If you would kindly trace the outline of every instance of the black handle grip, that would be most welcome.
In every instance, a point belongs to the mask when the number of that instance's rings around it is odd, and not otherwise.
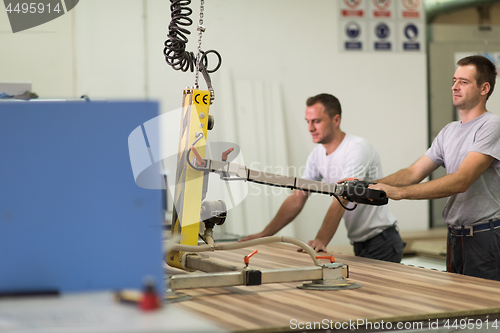
[[[349,180],[342,183],[342,193],[339,195],[347,200],[361,204],[376,205],[384,205],[388,203],[388,199],[385,192],[380,190],[370,189],[368,187],[371,183],[365,181],[357,180]]]

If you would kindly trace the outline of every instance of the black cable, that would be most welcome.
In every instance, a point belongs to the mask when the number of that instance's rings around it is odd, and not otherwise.
[[[338,201],[340,204],[345,210],[352,211],[357,207],[357,204],[354,205],[354,207],[350,208],[347,207],[343,204],[338,196],[334,194],[332,194]]]
[[[189,30],[185,27],[191,26],[193,22],[189,16],[194,12],[189,7],[191,0],[170,0],[171,4],[171,21],[169,25],[167,39],[164,43],[165,47],[163,51],[165,57],[165,61],[175,70],[181,70],[185,72],[189,70],[193,72],[196,67],[196,57],[194,53],[186,51],[186,45],[188,41],[187,35],[191,34]],[[207,70],[208,73],[212,73],[219,69],[222,61],[220,54],[216,50],[211,50],[204,52],[200,50],[201,62]],[[214,53],[218,58],[218,63],[213,70],[208,70],[208,61],[207,54]]]

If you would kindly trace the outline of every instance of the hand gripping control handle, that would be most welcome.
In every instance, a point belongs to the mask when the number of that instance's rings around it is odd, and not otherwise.
[[[341,188],[341,190],[337,192],[339,196],[344,197],[346,200],[362,204],[377,205],[384,205],[388,203],[388,199],[384,191],[367,188],[371,184],[376,184],[356,179],[353,180],[348,180],[339,185]]]

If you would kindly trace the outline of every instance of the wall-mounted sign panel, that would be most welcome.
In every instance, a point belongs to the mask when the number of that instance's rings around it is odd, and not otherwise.
[[[398,22],[399,46],[399,50],[405,52],[414,52],[425,51],[425,24],[421,22],[409,21],[407,22]]]
[[[369,46],[370,44],[369,51],[394,51],[394,48],[397,47],[396,40],[397,40],[396,23],[389,21],[370,21],[368,31],[369,29]]]
[[[396,0],[370,0],[368,3],[369,7],[368,14],[368,18],[380,20],[381,19],[394,19],[396,15],[395,16],[396,10]]]
[[[341,49],[348,51],[362,51],[366,49],[367,45],[367,25],[365,20],[343,20],[340,25],[342,33],[340,40],[341,45]]]
[[[399,6],[398,13],[400,19],[421,20],[424,16],[424,7],[423,0],[399,0]]]
[[[425,16],[423,0],[339,0],[339,27],[338,31],[341,51],[398,52],[421,52],[425,50]]]
[[[362,18],[366,17],[366,2],[362,0],[341,0],[340,3],[341,1],[340,13],[342,18]]]

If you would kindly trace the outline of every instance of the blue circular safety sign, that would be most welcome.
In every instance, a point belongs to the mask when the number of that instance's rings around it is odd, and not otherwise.
[[[361,31],[361,27],[358,24],[354,22],[351,22],[347,24],[346,29],[346,33],[349,38],[354,38],[358,37]]]
[[[378,38],[383,39],[387,38],[388,37],[390,33],[390,29],[388,25],[384,23],[379,23],[375,28],[375,33]]]
[[[409,24],[405,27],[404,31],[405,37],[412,41],[416,40],[418,36],[418,28],[413,24]]]

